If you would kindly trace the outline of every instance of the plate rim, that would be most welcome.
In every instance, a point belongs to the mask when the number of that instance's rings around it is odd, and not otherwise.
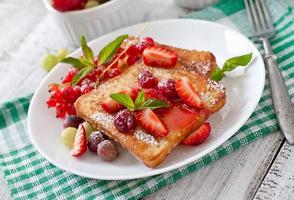
[[[36,95],[46,81],[54,72],[58,68],[64,64],[59,64],[44,77],[37,88],[31,100],[28,112],[27,122],[28,128],[28,134],[33,145],[40,154],[53,165],[63,170],[83,177],[101,180],[126,180],[143,178],[165,173],[182,167],[190,164],[198,160],[211,152],[216,149],[230,138],[235,135],[238,130],[244,125],[256,108],[259,102],[263,92],[265,84],[265,66],[263,62],[261,68],[262,72],[261,76],[262,80],[261,79],[262,86],[258,92],[258,97],[256,103],[252,104],[249,110],[243,118],[243,119],[238,121],[238,123],[234,124],[235,128],[230,132],[234,132],[233,133],[219,139],[219,141],[212,146],[210,146],[203,151],[194,156],[188,158],[184,161],[179,162],[163,168],[146,172],[141,173],[137,175],[121,175],[117,176],[91,175],[72,168],[61,165],[57,162],[52,159],[40,148],[38,144],[34,139],[31,128],[32,120],[32,115],[33,111],[31,105],[34,105],[37,100],[37,96]],[[148,24],[155,23],[161,23],[170,22],[175,23],[183,21],[194,23],[206,23],[221,27],[229,30],[239,35],[250,44],[256,50],[258,59],[263,59],[259,51],[254,44],[248,38],[238,31],[230,27],[216,22],[204,20],[196,19],[166,19],[164,20],[159,20],[149,21]],[[92,40],[88,43],[90,45],[96,42],[96,40],[103,40],[103,38],[122,30],[142,25],[147,23],[145,22],[125,27],[111,32],[96,38]],[[77,47],[70,55],[75,54],[81,50],[81,47]]]

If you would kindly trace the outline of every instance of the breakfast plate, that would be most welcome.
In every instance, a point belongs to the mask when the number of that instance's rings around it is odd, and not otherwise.
[[[234,30],[225,26],[216,23],[200,20],[175,19],[171,20],[166,20],[149,22],[147,29],[143,32],[143,36],[150,36],[157,42],[188,49],[206,50],[212,52],[216,57],[218,65],[221,66],[227,58],[247,53],[252,52],[254,58],[250,65],[245,71],[243,75],[223,78],[222,82],[226,87],[227,101],[224,107],[218,112],[212,115],[208,120],[212,127],[212,132],[210,137],[203,143],[197,146],[186,146],[180,145],[176,147],[162,164],[153,169],[146,167],[141,163],[126,150],[119,146],[120,156],[112,162],[105,162],[93,154],[86,154],[78,158],[70,156],[69,149],[60,143],[60,134],[62,131],[62,120],[56,118],[52,110],[48,109],[45,102],[48,97],[48,84],[55,82],[60,82],[61,77],[65,75],[70,66],[66,64],[58,64],[45,78],[40,85],[33,97],[30,105],[28,117],[28,127],[31,140],[36,149],[50,162],[63,170],[68,171],[74,174],[95,179],[114,180],[121,180],[141,178],[159,174],[173,170],[193,162],[212,151],[222,144],[236,133],[248,119],[256,107],[262,94],[265,80],[265,71],[262,57],[254,45],[246,37]],[[90,42],[89,46],[94,50],[95,56],[103,46],[119,35],[126,34],[135,35],[142,28],[142,24],[127,27],[100,37]],[[79,57],[81,53],[81,48],[71,54],[72,57]]]

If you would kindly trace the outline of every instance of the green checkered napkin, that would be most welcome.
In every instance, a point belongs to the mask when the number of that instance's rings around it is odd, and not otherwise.
[[[2,168],[13,198],[18,199],[119,199],[136,199],[144,197],[189,174],[196,171],[200,168],[259,138],[275,132],[278,128],[272,105],[269,88],[268,79],[263,94],[259,104],[255,111],[247,122],[238,132],[235,136],[218,148],[198,161],[176,170],[152,177],[142,179],[123,181],[113,181],[97,180],[80,177],[64,171],[51,164],[37,152],[28,138],[26,118],[31,96],[18,99],[11,102],[4,103],[0,107],[0,164]],[[278,62],[290,94],[292,101],[294,100],[294,67],[294,44],[294,15],[290,0],[281,0],[275,1],[267,2],[273,15],[274,23],[277,34],[270,40],[275,54],[279,57]],[[232,23],[245,35],[250,36],[250,29],[246,17],[242,0],[231,0],[227,1],[223,1],[209,8],[189,14],[187,17],[192,18],[211,20],[220,20]]]

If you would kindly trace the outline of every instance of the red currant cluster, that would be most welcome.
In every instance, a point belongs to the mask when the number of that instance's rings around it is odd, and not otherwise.
[[[98,66],[98,59],[95,60],[95,63],[98,67],[95,68],[74,86],[71,85],[74,77],[79,71],[77,68],[71,68],[63,79],[61,85],[57,84],[53,84],[49,85],[49,91],[51,95],[46,101],[48,107],[55,107],[56,111],[56,118],[63,118],[67,115],[76,115],[75,109],[73,105],[77,98],[84,94],[90,92],[94,87],[97,80],[101,81],[106,80],[112,78],[121,74],[121,67],[119,63],[122,61],[129,66],[131,66],[137,62],[142,56],[142,52],[149,46],[153,46],[154,42],[152,38],[147,37],[144,38],[138,43],[134,45],[130,45],[126,51],[121,46],[113,57],[112,60],[103,66]],[[111,66],[108,70],[108,68],[111,64]],[[107,69],[104,73],[103,71]]]

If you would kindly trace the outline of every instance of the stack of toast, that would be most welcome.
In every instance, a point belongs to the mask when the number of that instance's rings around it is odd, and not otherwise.
[[[75,108],[78,116],[91,123],[94,127],[103,131],[108,136],[128,150],[139,160],[144,163],[147,167],[153,168],[162,163],[172,150],[179,144],[190,134],[197,129],[207,120],[209,116],[222,108],[226,101],[225,88],[219,83],[209,79],[212,70],[217,67],[215,58],[213,54],[209,52],[183,49],[165,45],[160,45],[176,53],[178,57],[177,62],[175,67],[169,69],[163,68],[152,67],[144,65],[143,61],[138,61],[135,65],[124,70],[122,74],[112,79],[102,83],[95,89],[79,98],[75,103]],[[153,136],[138,126],[133,134],[125,134],[118,131],[114,125],[114,116],[104,111],[101,106],[102,102],[109,98],[111,94],[119,92],[128,88],[137,87],[137,76],[144,70],[148,70],[156,77],[160,79],[172,79],[176,80],[182,77],[188,78],[199,95],[204,105],[202,109],[198,109],[191,115],[180,106],[173,106],[170,110],[170,114],[161,118],[162,122],[165,123],[168,130],[168,135],[163,137],[157,138]]]

